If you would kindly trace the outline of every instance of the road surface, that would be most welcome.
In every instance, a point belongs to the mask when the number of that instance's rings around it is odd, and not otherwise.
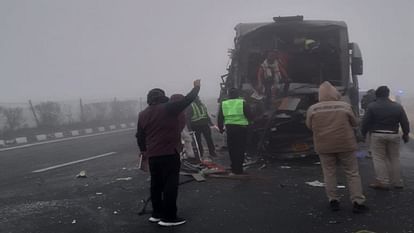
[[[140,200],[148,196],[148,175],[137,169],[137,156],[138,152],[134,136],[134,130],[10,150],[0,152],[0,232],[21,233],[70,233],[84,233],[128,232],[132,233],[173,232],[183,233],[236,232],[244,233],[253,232],[315,233],[320,232],[356,232],[360,230],[368,230],[380,233],[414,232],[414,207],[413,203],[414,171],[413,143],[402,147],[402,161],[407,188],[403,190],[395,190],[387,192],[371,190],[366,187],[372,180],[372,160],[365,158],[359,158],[361,172],[370,212],[362,215],[356,215],[351,212],[347,189],[339,190],[343,194],[341,211],[333,213],[328,210],[327,203],[323,188],[310,186],[304,183],[308,181],[322,180],[321,170],[315,157],[302,159],[277,161],[264,169],[254,166],[248,170],[252,177],[241,179],[228,179],[208,178],[206,182],[191,182],[180,186],[179,205],[179,214],[188,219],[188,224],[172,229],[161,228],[147,221],[149,215],[139,216]],[[227,157],[226,152],[221,152],[219,161],[226,161]],[[86,172],[87,178],[75,178],[82,171]],[[346,186],[346,183],[342,177],[339,182]],[[182,176],[182,180],[190,178]]]

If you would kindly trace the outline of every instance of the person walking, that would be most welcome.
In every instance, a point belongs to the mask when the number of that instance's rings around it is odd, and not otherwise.
[[[374,183],[370,184],[370,188],[385,190],[389,190],[392,185],[395,188],[403,188],[404,186],[401,176],[399,156],[400,156],[400,141],[399,128],[401,125],[402,131],[402,139],[406,144],[409,140],[409,136],[410,128],[408,119],[404,108],[399,104],[390,100],[389,97],[390,91],[387,86],[380,86],[375,90],[376,101],[369,104],[366,112],[362,120],[361,131],[364,136],[370,133],[370,149],[372,154],[375,173],[376,178]]]
[[[362,109],[364,110],[363,113],[365,114],[367,111],[368,105],[376,100],[375,91],[374,89],[369,89],[365,95],[363,96],[360,104]],[[370,133],[366,133],[368,134],[364,137],[365,143],[368,148],[367,150],[368,152],[367,158],[372,158],[372,153],[370,147],[370,140],[371,136]]]
[[[161,226],[175,226],[183,224],[187,221],[177,216],[177,206],[176,202],[178,194],[179,175],[180,165],[180,157],[177,149],[181,142],[181,131],[184,124],[181,114],[192,102],[198,95],[200,88],[200,80],[195,80],[193,89],[181,100],[171,101],[165,96],[165,92],[161,89],[157,88],[150,90],[147,96],[148,107],[139,113],[136,136],[138,145],[141,152],[145,156],[149,158],[149,168],[151,176],[151,197],[153,212],[148,221],[156,223]]]
[[[212,138],[210,126],[214,125],[213,124],[208,114],[207,108],[201,101],[198,96],[191,105],[191,106],[187,108],[186,114],[187,122],[187,127],[190,131],[194,131],[199,148],[200,152],[200,156],[203,157],[204,151],[202,144],[202,136],[203,136],[207,144],[210,156],[213,157],[218,157],[215,150],[215,146]]]
[[[339,197],[337,193],[337,180],[336,171],[338,162],[342,165],[347,181],[354,213],[362,213],[367,211],[368,209],[364,203],[366,199],[362,192],[361,179],[359,173],[358,162],[355,153],[357,149],[357,143],[353,128],[357,126],[357,120],[350,104],[340,101],[341,96],[337,89],[328,82],[323,82],[319,88],[319,102],[309,107],[307,111],[306,122],[307,127],[312,130],[315,150],[319,155],[325,183],[325,189],[329,202],[332,211],[338,211],[340,207]]]
[[[244,174],[243,165],[246,149],[247,128],[249,124],[249,119],[251,119],[250,111],[247,105],[243,99],[239,98],[239,94],[237,89],[231,88],[228,93],[229,99],[222,101],[219,109],[218,120],[218,127],[221,133],[223,133],[225,128],[227,135],[227,143],[231,164],[232,174]]]

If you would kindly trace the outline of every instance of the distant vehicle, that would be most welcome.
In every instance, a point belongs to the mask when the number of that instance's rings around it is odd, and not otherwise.
[[[312,134],[305,126],[306,111],[308,107],[318,101],[318,86],[325,81],[330,81],[342,94],[344,99],[352,105],[357,115],[359,115],[358,76],[363,73],[362,57],[358,45],[348,41],[347,25],[341,21],[315,20],[303,20],[303,16],[293,16],[289,17],[274,17],[273,22],[259,23],[240,23],[235,28],[234,49],[230,50],[231,62],[228,68],[228,73],[222,76],[221,90],[219,100],[225,99],[228,88],[238,88],[256,115],[256,119],[254,123],[249,148],[249,153],[256,153],[269,156],[301,156],[314,153],[313,146]],[[283,83],[278,94],[272,97],[270,108],[265,107],[263,97],[257,93],[257,75],[268,51],[277,51],[279,58],[283,58],[288,81]]]

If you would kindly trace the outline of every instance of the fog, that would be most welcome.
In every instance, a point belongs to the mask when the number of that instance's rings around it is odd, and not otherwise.
[[[187,92],[192,86],[192,79],[202,78],[202,97],[217,97],[219,89],[219,76],[224,74],[229,60],[227,50],[233,46],[234,26],[240,22],[258,22],[271,21],[273,16],[302,15],[307,19],[343,20],[348,24],[350,41],[359,43],[364,59],[364,74],[360,79],[361,90],[385,84],[390,86],[392,90],[403,89],[408,95],[413,91],[414,37],[413,17],[414,5],[413,1],[380,1],[376,0],[354,1],[277,1],[273,0],[261,1],[224,1],[220,0],[206,1],[183,0],[167,1],[141,1],[73,0],[69,1],[43,0],[1,0],[0,5],[0,103],[25,102],[29,99],[40,101],[49,100],[95,99],[116,97],[134,99],[145,96],[148,90],[154,87],[164,88],[168,94]]]

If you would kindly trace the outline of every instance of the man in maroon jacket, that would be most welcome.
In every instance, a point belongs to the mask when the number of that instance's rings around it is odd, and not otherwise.
[[[177,207],[176,203],[178,192],[180,161],[179,154],[176,149],[181,142],[181,129],[179,116],[192,102],[197,96],[200,89],[200,80],[195,80],[193,89],[182,100],[176,101],[170,101],[163,90],[156,88],[148,92],[147,99],[148,107],[139,114],[137,130],[136,136],[138,145],[142,153],[149,158],[149,164],[151,176],[151,197],[153,209],[153,213],[149,220],[151,222],[157,223],[162,226],[176,226],[186,223],[185,219],[177,217]]]

